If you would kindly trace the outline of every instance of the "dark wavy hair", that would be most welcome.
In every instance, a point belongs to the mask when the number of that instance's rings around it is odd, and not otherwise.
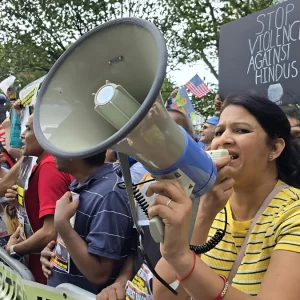
[[[290,124],[285,114],[280,107],[268,99],[260,95],[254,94],[236,94],[230,96],[225,99],[222,111],[229,105],[238,105],[244,108],[252,115],[253,115],[268,135],[270,141],[281,138],[285,141],[285,147],[281,154],[276,161],[278,173],[278,178],[293,187],[300,188],[300,149],[297,143],[291,137],[291,129]]]

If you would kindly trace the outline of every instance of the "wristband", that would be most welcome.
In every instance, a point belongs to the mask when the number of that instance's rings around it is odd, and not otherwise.
[[[20,258],[21,260],[22,256],[16,253],[14,250],[15,245],[14,245],[10,247],[10,257],[12,257],[19,260]]]
[[[224,283],[224,286],[221,292],[214,300],[219,300],[223,299],[227,292],[229,285],[229,283],[226,277],[220,274],[219,277],[223,279]]]
[[[197,255],[196,254],[193,250],[192,253],[193,251],[193,259],[194,257],[193,265],[191,270],[188,274],[188,275],[183,278],[179,278],[177,275],[176,278],[179,282],[180,283],[181,283],[189,278],[193,272],[195,268]]]

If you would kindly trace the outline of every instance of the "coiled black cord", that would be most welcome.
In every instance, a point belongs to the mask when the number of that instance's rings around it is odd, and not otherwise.
[[[202,245],[190,245],[190,249],[193,251],[197,254],[203,254],[210,251],[218,245],[224,237],[226,233],[227,225],[227,211],[225,206],[224,208],[225,218],[225,222],[224,229],[218,229],[213,237],[208,241]]]
[[[148,219],[149,219],[148,213],[148,209],[149,205],[148,203],[142,194],[138,189],[137,186],[133,186],[133,194],[136,201],[142,210],[145,214]]]
[[[210,251],[218,245],[224,237],[226,233],[227,225],[227,211],[225,207],[224,208],[225,218],[225,222],[224,229],[218,229],[215,234],[210,240],[205,243],[201,245],[190,245],[190,249],[196,253],[197,254],[203,254]],[[156,180],[152,179],[150,180],[144,181],[137,184],[132,184],[133,192],[133,193],[135,200],[138,204],[149,220],[148,211],[149,205],[145,198],[142,194],[138,189],[137,186],[140,185],[150,182],[154,181]],[[124,182],[120,182],[116,185],[122,189],[126,189],[126,186]]]
[[[148,209],[149,205],[148,203],[140,191],[139,191],[137,186],[146,183],[156,181],[153,179],[149,179],[151,180],[144,181],[137,184],[132,184],[133,193],[135,201],[136,201],[148,219],[149,219],[148,213]],[[121,189],[126,189],[126,186],[124,182],[120,182],[116,185]]]

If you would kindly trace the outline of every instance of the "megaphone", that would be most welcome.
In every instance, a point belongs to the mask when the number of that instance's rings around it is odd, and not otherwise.
[[[164,39],[158,29],[148,21],[135,18],[123,18],[108,22],[88,32],[66,50],[54,65],[45,79],[37,96],[34,117],[34,130],[40,145],[49,153],[62,158],[83,158],[94,155],[109,148],[135,158],[153,175],[164,178],[169,174],[179,177],[183,175],[187,176],[192,183],[187,186],[198,197],[210,190],[215,181],[216,168],[212,160],[183,129],[173,121],[164,107],[160,92],[166,74],[167,60],[167,51]]]

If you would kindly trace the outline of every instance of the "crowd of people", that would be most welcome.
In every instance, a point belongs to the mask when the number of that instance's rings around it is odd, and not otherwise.
[[[143,246],[158,274],[169,284],[179,282],[177,297],[157,279],[150,276],[148,282],[153,299],[196,299],[203,300],[226,299],[230,300],[255,298],[261,300],[278,299],[297,300],[300,293],[300,270],[294,267],[300,259],[300,112],[296,106],[280,107],[262,96],[253,94],[238,94],[222,99],[216,94],[215,103],[215,115],[208,118],[201,127],[198,139],[191,120],[179,110],[167,109],[170,116],[204,150],[227,149],[230,154],[215,161],[218,172],[214,187],[201,198],[190,244],[198,245],[203,244],[226,225],[225,235],[215,248],[198,257],[189,247],[189,234],[193,203],[176,180],[164,180],[149,183],[153,176],[135,159],[129,158],[132,179],[149,204],[148,214],[150,219],[159,215],[164,223],[164,242],[160,244],[154,243],[149,230],[149,220],[143,209],[137,208],[139,224],[143,229]],[[7,204],[0,216],[7,224],[8,234],[0,239],[2,245],[10,256],[26,264],[37,282],[54,287],[64,283],[69,283],[95,294],[99,300],[125,299],[125,285],[138,273],[144,261],[138,249],[138,239],[126,191],[118,185],[123,180],[116,152],[110,149],[91,157],[69,160],[52,156],[41,147],[35,135],[33,125],[33,114],[28,118],[25,131],[21,132],[20,119],[21,105],[12,86],[6,93],[12,105],[10,118],[3,120],[2,126],[5,132],[5,147],[0,156],[1,171],[0,197]],[[29,156],[37,159],[25,171],[21,171]],[[20,173],[27,175],[24,184],[20,184]],[[23,208],[27,211],[25,216],[18,211]],[[14,165],[8,163],[9,157],[14,160]]]

